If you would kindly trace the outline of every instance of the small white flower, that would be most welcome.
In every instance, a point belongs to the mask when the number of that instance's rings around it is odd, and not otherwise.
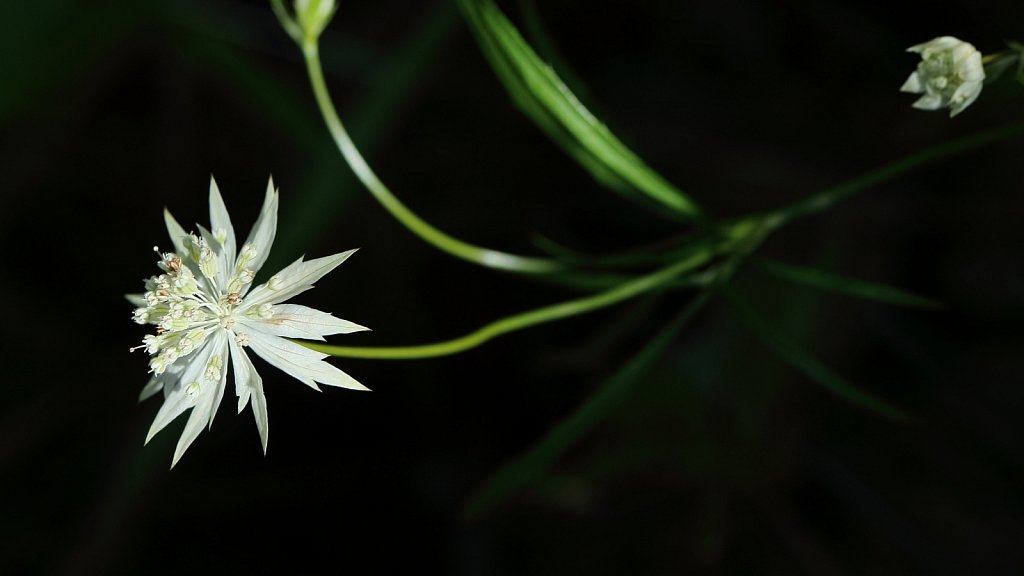
[[[359,390],[367,389],[344,372],[322,360],[327,356],[292,342],[288,338],[324,339],[322,336],[368,330],[363,327],[315,309],[282,302],[313,287],[313,283],[345,261],[355,250],[307,261],[301,258],[279,272],[267,283],[250,289],[253,277],[265,261],[276,233],[278,193],[270,180],[262,210],[246,242],[238,249],[230,218],[215,182],[211,179],[209,204],[212,231],[199,226],[200,234],[187,233],[165,209],[164,218],[175,251],[160,254],[158,265],[163,273],[146,280],[146,293],[127,297],[137,308],[132,316],[137,323],[157,325],[156,335],[147,335],[140,347],[149,352],[152,377],[140,394],[140,402],[162,390],[165,400],[148,432],[146,442],[184,411],[192,410],[174,454],[172,468],[203,428],[212,424],[226,386],[230,365],[240,414],[250,400],[265,454],[268,436],[267,406],[261,378],[244,349],[249,347],[261,358],[317,391],[317,383]]]
[[[924,110],[950,109],[950,117],[957,115],[974,102],[982,90],[985,73],[981,55],[973,45],[950,36],[943,36],[922,44],[909,47],[908,51],[921,54],[922,60],[900,89],[904,92],[925,94],[914,103],[913,107]]]

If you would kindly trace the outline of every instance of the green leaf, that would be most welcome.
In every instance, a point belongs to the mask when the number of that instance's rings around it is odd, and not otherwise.
[[[1008,53],[999,56],[984,66],[985,74],[984,85],[988,85],[995,82],[1000,77],[1014,64],[1018,63],[1020,55],[1017,53]]]
[[[945,307],[942,303],[930,298],[889,286],[831,274],[815,269],[797,266],[767,259],[760,259],[756,261],[760,268],[771,274],[788,281],[824,290],[864,299],[882,302],[894,305],[920,308],[937,309]]]
[[[766,345],[785,361],[830,392],[844,400],[894,421],[913,421],[914,417],[867,391],[849,382],[834,372],[820,360],[786,335],[772,326],[732,290],[725,290],[733,309],[750,330]]]
[[[685,323],[706,303],[713,291],[705,290],[693,300],[664,328],[630,359],[628,363],[603,384],[585,403],[552,429],[536,444],[525,453],[506,464],[470,498],[463,511],[464,519],[471,520],[490,510],[515,494],[541,480],[562,454],[577,441],[592,429],[628,397],[642,381]]]
[[[851,196],[867,188],[887,181],[919,167],[955,156],[981,147],[1024,134],[1024,122],[1001,123],[995,127],[961,138],[936,145],[883,165],[859,176],[821,190],[795,203],[771,213],[776,226],[780,226],[798,217],[802,217],[822,211]]]
[[[675,216],[693,219],[700,217],[700,211],[692,200],[650,168],[617,138],[585,107],[548,64],[543,61],[523,38],[515,27],[491,0],[459,0],[464,15],[486,56],[515,103],[547,134],[600,182],[616,191],[633,198],[645,197]]]

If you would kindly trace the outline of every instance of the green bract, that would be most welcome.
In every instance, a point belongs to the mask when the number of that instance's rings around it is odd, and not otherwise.
[[[334,0],[296,0],[294,4],[295,11],[298,22],[304,33],[307,39],[316,39],[331,20],[336,10],[336,5]]]

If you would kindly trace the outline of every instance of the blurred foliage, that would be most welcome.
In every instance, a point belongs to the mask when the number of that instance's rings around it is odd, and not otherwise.
[[[0,160],[6,180],[0,210],[5,256],[0,293],[6,300],[4,401],[0,407],[0,486],[6,496],[0,520],[0,573],[78,574],[421,571],[463,574],[1016,573],[1024,563],[1017,541],[1024,528],[1021,333],[1024,318],[1019,140],[996,143],[875,184],[870,191],[776,233],[762,251],[784,267],[742,266],[730,286],[758,320],[864,391],[915,415],[915,424],[893,422],[839,401],[777,355],[724,299],[711,297],[674,337],[665,323],[692,302],[694,291],[668,290],[593,315],[516,333],[458,357],[402,363],[336,361],[375,391],[364,396],[329,390],[321,396],[263,369],[276,431],[264,459],[250,417],[222,417],[171,473],[165,468],[181,423],[141,446],[157,403],[134,403],[145,378],[145,357],[126,353],[141,337],[121,296],[153,271],[152,245],[166,243],[159,212],[166,204],[183,223],[206,220],[204,191],[212,171],[239,223],[253,221],[269,171],[282,189],[281,236],[268,266],[359,246],[360,253],[301,300],[375,329],[337,342],[370,346],[441,339],[471,331],[487,320],[570,297],[582,288],[487,272],[447,258],[408,234],[371,201],[341,162],[317,114],[299,56],[264,2],[176,0],[141,3],[52,1],[10,4],[0,19]],[[993,84],[956,120],[912,110],[897,89],[915,62],[904,47],[952,31],[988,52],[1021,35],[1020,3],[988,2],[912,7],[841,2],[588,4],[501,2],[507,20],[642,164],[721,218],[774,209],[938,143],[1020,124],[1021,89],[1010,82]],[[590,164],[579,165],[514,105],[454,2],[388,2],[344,2],[320,46],[327,78],[356,143],[415,211],[457,236],[528,253],[537,235],[582,256],[654,244],[681,234],[677,224],[602,190]],[[461,515],[488,480],[537,450],[547,450],[542,469],[501,504],[468,522]],[[919,310],[828,293],[837,290],[893,300],[924,293],[946,307]],[[557,440],[564,427],[577,427],[569,442]]]

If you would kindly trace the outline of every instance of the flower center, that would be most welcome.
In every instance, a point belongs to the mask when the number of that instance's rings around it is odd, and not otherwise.
[[[162,253],[154,247],[160,258],[157,264],[163,273],[146,280],[145,304],[133,311],[133,319],[140,324],[153,324],[157,326],[157,334],[144,337],[142,346],[152,357],[150,361],[151,372],[159,375],[180,358],[200,349],[208,336],[218,329],[233,331],[236,324],[236,310],[243,302],[243,295],[255,274],[248,266],[258,256],[257,250],[250,244],[244,245],[234,266],[234,274],[224,286],[219,283],[218,277],[221,255],[217,250],[224,240],[214,233],[212,242],[197,234],[190,234],[183,239],[187,252],[185,256],[172,252]],[[246,313],[256,318],[268,319],[273,315],[271,304],[265,304]]]

